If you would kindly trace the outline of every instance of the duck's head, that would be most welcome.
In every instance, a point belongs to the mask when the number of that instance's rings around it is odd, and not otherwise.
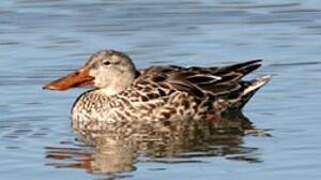
[[[87,85],[92,85],[97,88],[100,89],[108,95],[115,94],[127,88],[134,80],[136,76],[136,69],[130,57],[123,53],[118,51],[112,50],[101,50],[90,57],[87,63],[79,69],[74,72],[54,81],[51,82],[44,87],[44,89],[55,90],[66,90],[71,88],[76,87]]]

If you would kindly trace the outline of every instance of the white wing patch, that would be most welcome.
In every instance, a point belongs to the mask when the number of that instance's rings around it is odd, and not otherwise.
[[[269,80],[270,82],[271,76],[267,75],[265,76],[261,76],[263,77],[258,78],[255,80],[254,81],[252,84],[253,85],[251,85],[243,91],[243,95],[245,95],[261,87],[267,83]]]

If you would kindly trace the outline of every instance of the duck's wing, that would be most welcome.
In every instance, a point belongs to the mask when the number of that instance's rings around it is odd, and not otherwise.
[[[176,79],[183,79],[183,81],[188,82],[195,85],[201,89],[205,91],[210,92],[216,96],[221,95],[229,94],[232,92],[240,90],[242,87],[242,83],[241,79],[246,75],[255,70],[261,66],[261,60],[253,60],[246,62],[227,66],[219,67],[208,67],[210,68],[194,67],[186,68],[186,72],[175,73]]]
[[[258,89],[268,82],[269,77],[265,77],[249,81],[241,80],[244,76],[259,68],[261,60],[253,60],[242,63],[219,67],[192,67],[170,66],[155,66],[141,71],[141,79],[157,84],[165,84],[175,90],[188,92],[196,98],[203,99],[209,96],[218,97],[227,101],[233,101],[237,102],[238,106],[242,107]]]

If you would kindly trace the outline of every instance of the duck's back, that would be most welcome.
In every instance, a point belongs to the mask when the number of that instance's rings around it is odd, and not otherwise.
[[[249,81],[241,80],[244,76],[259,68],[261,60],[253,60],[247,62],[220,67],[211,67],[207,68],[203,67],[192,67],[168,66],[156,66],[143,70],[133,85],[133,89],[143,91],[141,94],[146,94],[151,93],[159,96],[164,95],[168,95],[174,92],[183,92],[192,97],[197,104],[202,105],[208,103],[211,110],[212,106],[217,114],[227,110],[241,110],[243,107],[259,88],[266,84],[270,80],[270,76],[265,76]],[[153,95],[148,99],[153,99]],[[183,99],[178,102],[182,102],[185,100]],[[220,105],[220,108],[216,105]]]

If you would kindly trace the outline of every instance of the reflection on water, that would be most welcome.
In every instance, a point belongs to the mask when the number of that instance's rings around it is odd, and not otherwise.
[[[247,133],[256,131],[249,120],[241,113],[236,113],[227,115],[223,117],[217,117],[214,121],[215,123],[209,128],[203,127],[200,129],[193,129],[187,126],[197,127],[195,124],[176,124],[179,128],[171,127],[172,131],[162,132],[156,129],[140,134],[134,134],[126,137],[122,134],[118,134],[91,132],[78,132],[80,141],[93,147],[87,146],[83,148],[76,148],[60,146],[58,147],[46,147],[46,158],[54,160],[46,165],[60,168],[77,168],[84,169],[88,172],[95,174],[109,174],[133,171],[136,170],[135,164],[138,162],[150,163],[148,162],[173,164],[182,163],[202,163],[204,160],[197,160],[198,157],[204,157],[221,156],[231,160],[236,160],[254,163],[262,162],[256,153],[257,148],[253,147],[243,147],[242,136]],[[181,125],[187,129],[182,130]],[[180,132],[174,129],[181,129]]]

